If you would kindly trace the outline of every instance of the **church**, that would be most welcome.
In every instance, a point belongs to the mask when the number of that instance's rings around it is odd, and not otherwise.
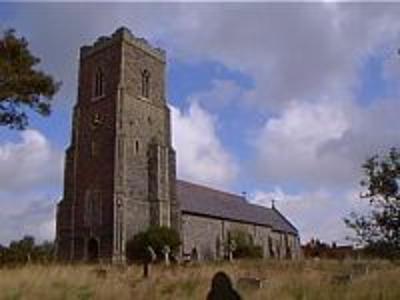
[[[242,196],[176,179],[176,155],[171,143],[171,121],[165,89],[166,54],[164,50],[151,46],[145,39],[136,37],[126,28],[120,28],[110,36],[98,38],[93,45],[80,47],[80,54],[77,102],[74,107],[71,141],[66,151],[64,177],[64,191],[62,200],[58,203],[56,223],[56,252],[59,259],[67,261],[84,261],[96,259],[106,262],[124,263],[126,259],[126,243],[136,234],[147,229],[151,225],[175,228],[182,238],[181,255],[185,255],[195,249],[201,259],[218,259],[224,257],[223,245],[232,230],[239,230],[248,233],[256,244],[262,247],[264,258],[297,258],[300,254],[300,240],[298,230],[274,207],[268,208],[251,204]]]

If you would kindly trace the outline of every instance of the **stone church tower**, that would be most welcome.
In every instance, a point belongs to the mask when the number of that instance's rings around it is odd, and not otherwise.
[[[146,229],[151,225],[166,225],[180,230],[180,207],[176,196],[175,153],[171,145],[170,113],[165,97],[165,52],[149,45],[146,40],[134,37],[127,28],[121,28],[109,37],[101,37],[91,46],[83,46],[80,51],[78,99],[74,109],[71,144],[66,152],[63,200],[58,204],[57,215],[56,241],[58,258],[65,260],[93,260],[99,258],[106,261],[121,262],[125,261],[125,243],[136,233]]]

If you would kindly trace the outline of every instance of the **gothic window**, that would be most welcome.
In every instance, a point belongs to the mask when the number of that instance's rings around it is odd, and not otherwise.
[[[139,142],[137,139],[135,142],[135,152],[138,153],[139,151]]]
[[[142,80],[141,93],[143,97],[148,98],[149,98],[150,92],[150,73],[146,70],[145,69],[142,73]]]
[[[104,95],[104,74],[101,68],[98,68],[95,75],[94,90],[94,97],[99,97]]]
[[[87,226],[94,226],[101,225],[102,223],[102,211],[101,207],[102,203],[101,198],[101,194],[99,190],[93,190],[95,191],[87,190],[85,194],[84,205],[84,224]]]

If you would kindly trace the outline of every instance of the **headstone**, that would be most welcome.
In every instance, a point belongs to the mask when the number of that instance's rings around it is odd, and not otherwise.
[[[250,277],[242,277],[238,279],[237,284],[238,288],[241,289],[259,289],[264,287],[266,283],[266,281],[264,278]]]
[[[146,258],[145,256],[143,267],[143,276],[144,278],[148,278],[150,275],[150,265],[155,261],[157,257],[155,252],[153,248],[150,246],[149,246],[145,249],[147,249]]]
[[[163,251],[165,265],[168,266],[170,265],[170,247],[167,245],[166,244],[163,248],[162,253]]]
[[[148,246],[147,249],[149,254],[150,262],[152,262],[156,261],[157,257],[157,256],[154,250],[151,246]]]
[[[236,242],[234,240],[230,240],[228,248],[228,257],[230,262],[234,261],[233,260],[233,254],[236,249]]]

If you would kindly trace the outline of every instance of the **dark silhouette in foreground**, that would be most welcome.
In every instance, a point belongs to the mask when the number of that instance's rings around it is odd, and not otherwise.
[[[207,296],[207,300],[240,300],[242,299],[238,292],[234,290],[233,286],[232,288],[232,283],[230,279],[226,273],[222,272],[217,272],[212,279],[211,288]]]

